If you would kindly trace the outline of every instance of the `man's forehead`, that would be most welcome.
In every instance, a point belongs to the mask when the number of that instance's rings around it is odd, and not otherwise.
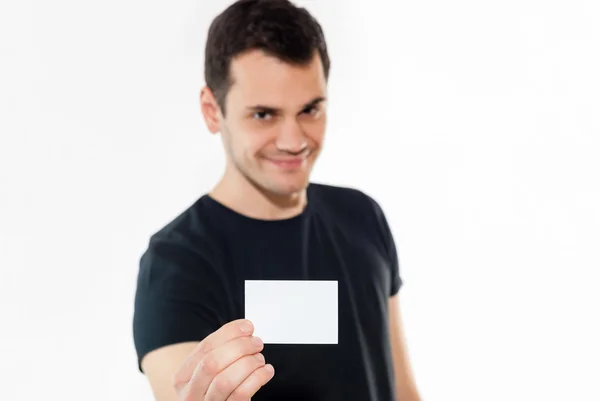
[[[280,109],[287,108],[295,108],[323,102],[326,100],[326,94],[322,91],[317,89],[313,90],[306,88],[299,90],[287,90],[284,88],[275,88],[271,89],[258,87],[242,89],[239,85],[236,89],[234,84],[229,93],[234,100],[242,107],[255,107],[263,106],[266,108]]]
[[[262,49],[250,49],[238,54],[232,58],[231,63],[232,66],[248,66],[254,64],[259,64],[264,65],[268,64],[273,65],[284,65],[291,66],[302,69],[303,68],[307,69],[316,64],[322,64],[319,53],[316,49],[313,53],[312,59],[303,63],[297,63],[288,61],[280,58],[274,54]]]
[[[301,64],[285,61],[259,50],[254,50],[242,54],[232,59],[230,67],[230,78],[232,83],[237,83],[243,86],[278,84],[287,85],[295,83],[322,85],[325,79],[321,61],[317,53],[310,62]]]
[[[297,108],[321,98],[326,98],[326,82],[322,72],[312,66],[301,66],[291,65],[280,60],[270,60],[261,68],[257,68],[250,63],[243,65],[243,60],[236,65],[232,65],[231,85],[229,91],[232,98],[242,107],[254,107],[261,105],[270,108]]]

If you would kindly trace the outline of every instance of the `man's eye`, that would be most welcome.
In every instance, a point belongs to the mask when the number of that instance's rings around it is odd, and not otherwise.
[[[312,106],[310,107],[308,107],[302,111],[306,114],[313,115],[315,115],[318,111],[318,109],[316,107]]]
[[[272,117],[271,113],[270,113],[266,111],[258,111],[253,114],[253,118],[255,119],[262,120],[270,119],[268,118]]]

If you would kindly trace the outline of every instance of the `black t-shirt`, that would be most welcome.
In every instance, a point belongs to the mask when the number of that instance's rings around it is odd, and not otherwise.
[[[379,205],[370,197],[358,190],[312,183],[307,188],[307,205],[301,214],[285,220],[262,220],[246,217],[226,207],[207,195],[202,196],[188,209],[151,237],[148,248],[141,259],[135,301],[133,332],[140,370],[140,361],[149,351],[171,344],[189,341],[200,341],[226,323],[244,317],[244,280],[338,280],[338,344],[265,344],[263,354],[267,362],[275,367],[275,377],[252,397],[253,401],[279,400],[376,401],[394,401],[394,381],[388,323],[388,298],[398,292],[402,284],[396,250],[390,229]]]

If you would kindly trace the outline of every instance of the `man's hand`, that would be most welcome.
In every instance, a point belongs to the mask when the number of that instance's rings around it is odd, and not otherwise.
[[[247,320],[241,319],[226,324],[203,340],[186,359],[173,377],[172,383],[181,401],[249,401],[254,394],[274,376],[273,366],[265,363],[264,356],[260,353],[264,347],[260,338],[251,336],[254,330],[252,323]]]

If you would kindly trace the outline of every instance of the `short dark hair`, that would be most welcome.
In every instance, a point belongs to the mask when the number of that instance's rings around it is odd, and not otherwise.
[[[213,20],[209,28],[205,51],[205,79],[207,87],[211,89],[221,110],[225,114],[225,99],[231,85],[230,68],[231,62],[234,57],[249,50],[258,49],[283,61],[299,65],[306,65],[312,60],[316,50],[320,57],[326,79],[329,75],[330,62],[323,30],[314,17],[305,9],[296,6],[288,0],[238,0],[227,8]]]

